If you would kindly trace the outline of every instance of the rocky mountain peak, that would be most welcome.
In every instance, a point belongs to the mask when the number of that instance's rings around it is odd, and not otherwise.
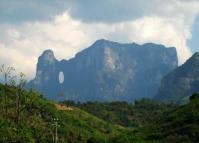
[[[56,59],[52,50],[45,50],[40,57],[39,60],[41,60],[45,62],[50,63],[54,62]]]
[[[196,62],[199,63],[199,52],[198,52],[194,53],[194,54],[188,61],[192,62]]]
[[[57,72],[55,72],[56,70],[56,65],[58,61],[56,59],[52,50],[45,50],[38,59],[37,68],[36,74],[36,78],[37,80],[42,78],[45,77],[45,79],[50,79],[50,75],[51,76]]]
[[[195,52],[197,53],[194,53],[193,57],[194,57],[197,58],[195,57],[199,58],[199,52]]]

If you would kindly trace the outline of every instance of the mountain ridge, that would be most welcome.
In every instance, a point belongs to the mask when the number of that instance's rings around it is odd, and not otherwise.
[[[98,100],[107,101],[121,100],[130,101],[144,97],[150,97],[154,96],[159,84],[161,77],[173,69],[177,67],[178,63],[176,49],[174,48],[167,48],[162,45],[149,43],[140,45],[134,43],[126,44],[122,44],[102,39],[97,41],[89,47],[78,53],[77,53],[73,59],[57,61],[51,50],[44,51],[43,53],[50,53],[50,56],[47,54],[47,60],[49,57],[51,62],[48,61],[42,66],[41,58],[44,54],[38,59],[36,78],[29,82],[28,87],[33,87],[44,93],[44,95],[51,99],[66,99],[80,101]],[[63,84],[59,85],[58,77],[60,72],[63,72],[65,80]],[[54,91],[63,92],[65,97],[57,97],[59,93]],[[146,83],[145,80],[149,80]]]

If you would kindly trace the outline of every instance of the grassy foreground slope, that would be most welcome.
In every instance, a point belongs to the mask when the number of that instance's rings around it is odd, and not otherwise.
[[[141,142],[132,133],[131,129],[126,129],[121,126],[113,125],[98,118],[84,111],[74,107],[72,108],[59,105],[51,101],[45,99],[38,93],[34,91],[25,91],[20,89],[16,87],[12,87],[4,86],[0,85],[0,142],[4,143],[11,142],[36,142],[40,143],[42,142],[46,142],[50,143],[55,141],[56,128],[55,127],[57,122],[53,119],[58,119],[57,133],[58,138],[58,142],[71,143],[80,142],[82,143],[87,142],[89,143],[118,142]]]

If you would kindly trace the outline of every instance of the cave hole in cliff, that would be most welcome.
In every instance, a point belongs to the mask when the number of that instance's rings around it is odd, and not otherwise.
[[[58,77],[60,85],[61,84],[63,84],[64,80],[64,75],[63,71],[60,71],[59,73],[59,77]]]

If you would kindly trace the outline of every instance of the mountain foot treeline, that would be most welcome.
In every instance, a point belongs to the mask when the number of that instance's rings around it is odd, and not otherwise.
[[[190,97],[190,101],[184,105],[177,105],[161,103],[148,99],[143,99],[130,104],[126,102],[98,102],[76,103],[72,101],[66,101],[59,103],[45,99],[39,92],[31,90],[27,91],[18,86],[8,85],[0,85],[0,142],[4,143],[11,142],[33,142],[37,143],[46,142],[52,143],[57,142],[71,143],[75,142],[84,143],[125,143],[162,143],[170,142],[183,143],[181,142],[190,143],[196,143],[199,139],[199,95],[195,94]]]

